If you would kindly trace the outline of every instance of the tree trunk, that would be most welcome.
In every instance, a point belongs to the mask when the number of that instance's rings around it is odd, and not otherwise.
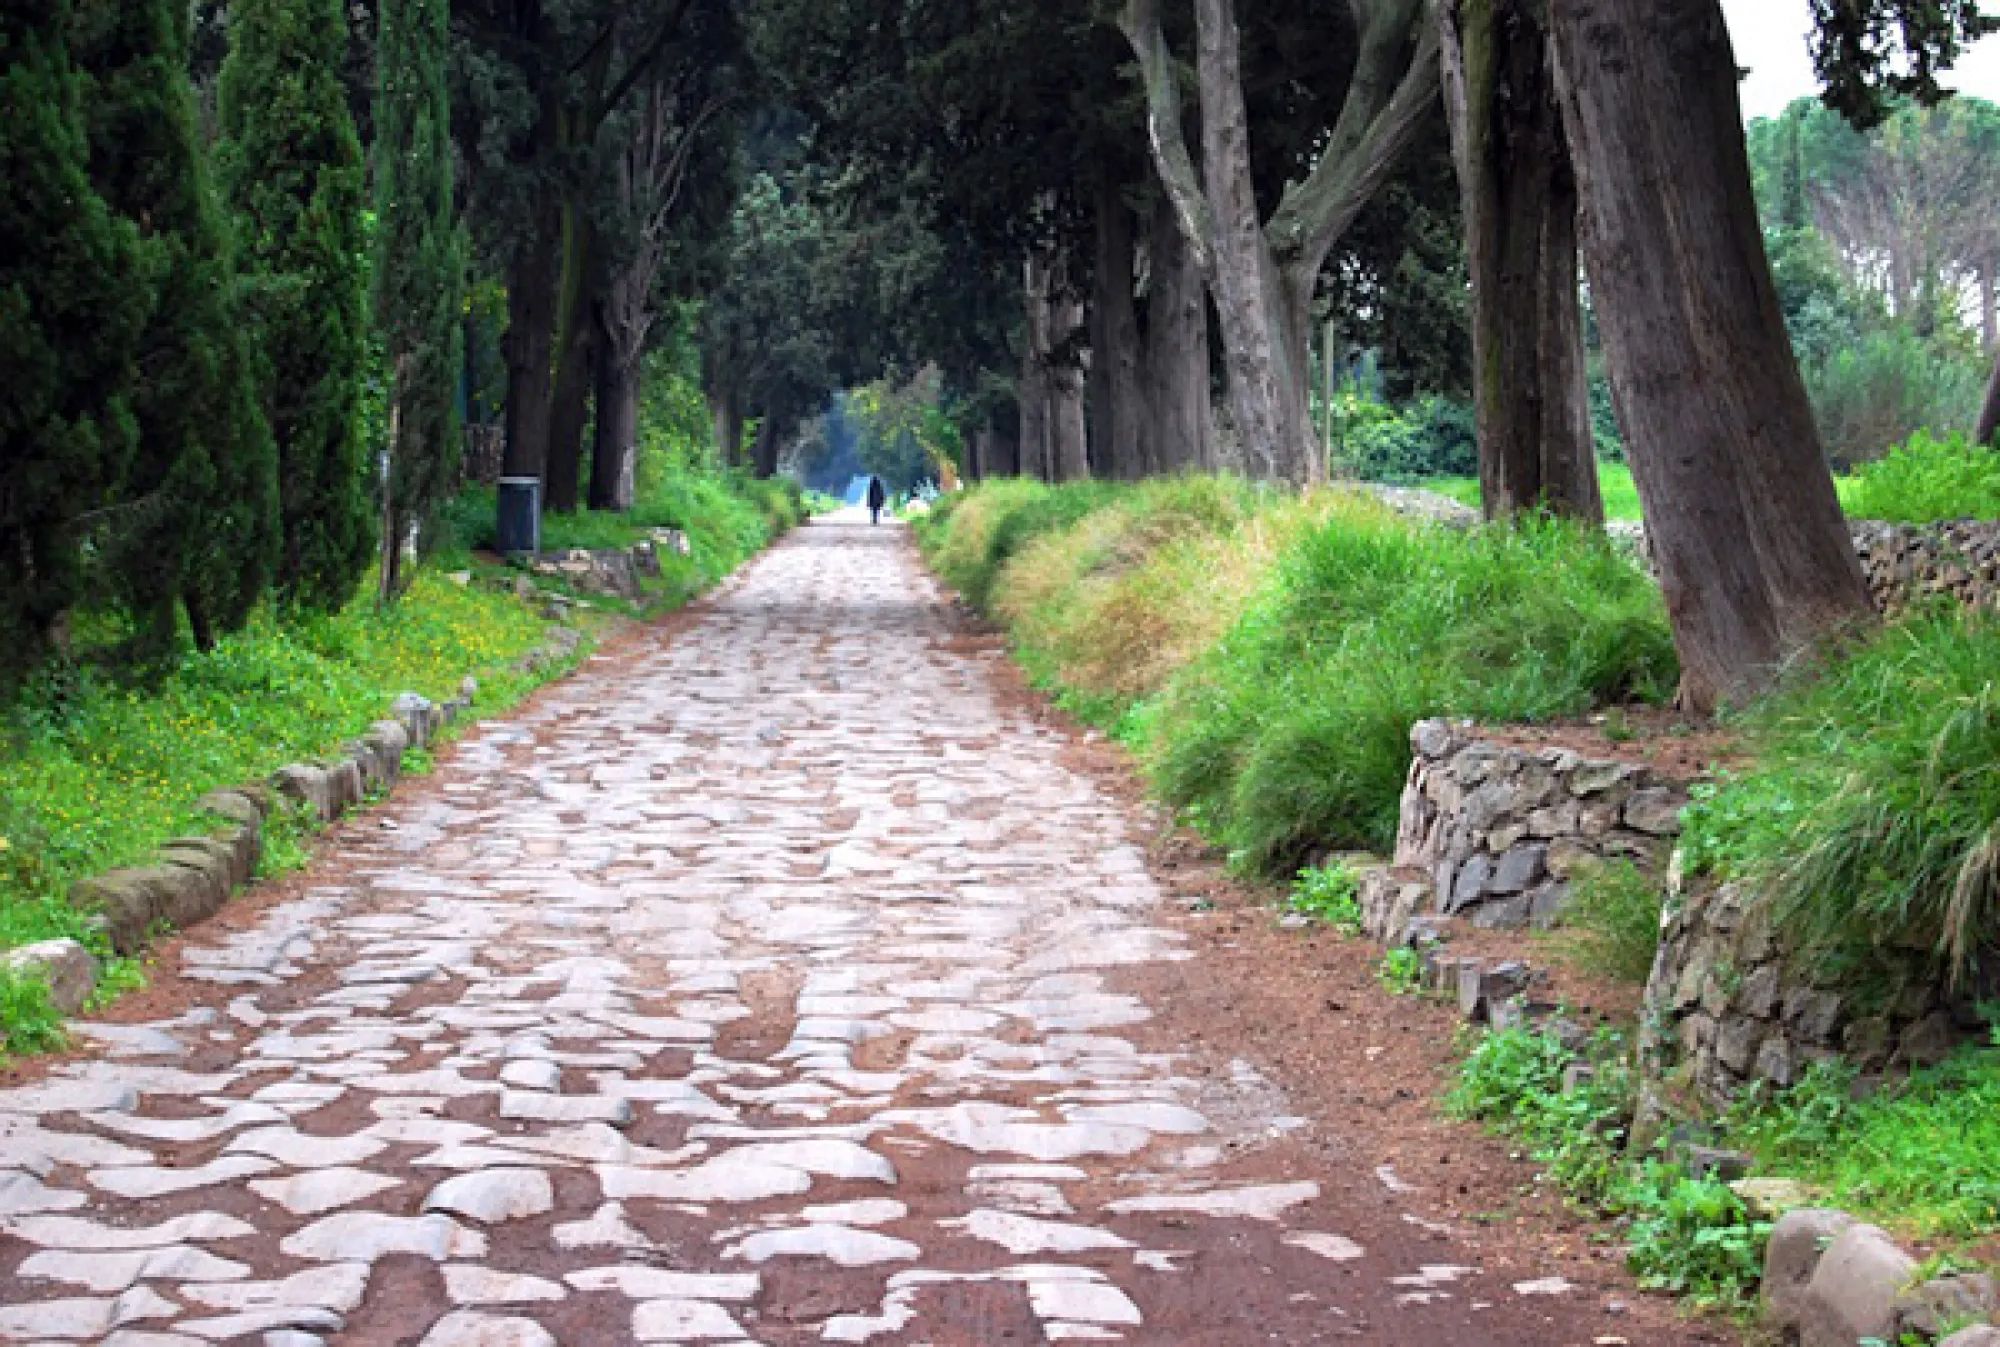
[[[1132,214],[1118,183],[1106,177],[1097,184],[1094,201],[1096,253],[1090,323],[1091,362],[1089,370],[1090,462],[1097,476],[1134,481],[1155,471],[1150,458],[1138,312],[1134,293],[1135,247]]]
[[[1016,392],[1019,408],[1018,467],[1020,474],[1046,481],[1055,481],[1050,442],[1052,383],[1049,359],[1052,323],[1050,290],[1052,282],[1047,261],[1039,252],[1030,256],[1024,268],[1025,323],[1026,347]]]
[[[1996,351],[1994,368],[1989,380],[1975,432],[1975,442],[2000,450],[2000,443],[1996,443],[1996,435],[2000,435],[2000,351]]]
[[[579,506],[584,434],[588,422],[597,334],[592,314],[596,247],[594,227],[585,208],[579,205],[566,209],[563,231],[563,256],[556,327],[555,364],[545,496],[545,508],[568,513]]]
[[[547,458],[552,394],[552,358],[560,259],[557,224],[553,211],[536,211],[529,236],[511,262],[508,279],[508,328],[502,344],[507,370],[503,475],[542,478]]]
[[[2000,351],[2000,289],[1996,289],[1996,282],[2000,280],[1995,271],[2000,269],[2000,260],[1989,256],[1980,265],[1979,274],[1982,350],[1990,355]]]
[[[1088,451],[1088,420],[1086,404],[1086,375],[1082,360],[1086,321],[1084,307],[1062,266],[1059,271],[1049,310],[1053,348],[1050,354],[1049,379],[1048,448],[1052,482],[1087,481],[1091,475]]]
[[[589,422],[597,345],[594,333],[587,327],[563,345],[552,392],[548,458],[545,476],[545,509],[567,513],[574,512],[581,502],[581,475],[585,432]]]
[[[989,420],[991,434],[984,463],[987,477],[1004,478],[1020,476],[1023,472],[1018,423],[1012,429],[1000,423],[997,418],[1004,415],[1004,407],[995,413],[995,419]]]
[[[719,463],[726,467],[737,466],[741,461],[743,422],[740,393],[732,385],[718,382],[711,377],[704,391],[714,429],[715,445]]]
[[[1199,263],[1176,222],[1171,204],[1163,196],[1154,208],[1148,227],[1150,282],[1145,318],[1144,376],[1149,416],[1143,433],[1148,443],[1148,462],[1158,471],[1166,473],[1211,469],[1215,466],[1210,343],[1207,289]]]
[[[768,479],[776,475],[782,442],[782,437],[777,418],[768,413],[760,419],[752,451],[752,468],[758,478]]]
[[[606,348],[597,362],[596,417],[588,504],[594,510],[629,511],[636,497],[636,442],[643,362],[621,359]]]
[[[1753,197],[1731,47],[1718,0],[1552,0],[1551,14],[1565,124],[1580,181],[1585,245],[1618,410],[1683,668],[1682,701],[1696,711],[1751,695],[1767,687],[1781,666],[1832,632],[1868,620],[1871,608],[1779,308]]]
[[[1472,296],[1475,407],[1483,504],[1489,520],[1542,509],[1602,525],[1603,512],[1597,479],[1577,278],[1576,187],[1561,124],[1540,0],[1443,0],[1439,7],[1445,91],[1462,202]]]

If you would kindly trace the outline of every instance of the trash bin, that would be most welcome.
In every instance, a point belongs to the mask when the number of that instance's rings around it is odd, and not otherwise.
[[[539,510],[540,480],[535,477],[503,477],[498,480],[498,512],[496,532],[496,548],[504,556],[526,555],[535,556],[539,551]]]

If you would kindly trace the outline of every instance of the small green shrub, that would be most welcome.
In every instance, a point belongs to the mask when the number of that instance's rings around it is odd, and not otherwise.
[[[1357,403],[1348,410],[1338,456],[1342,469],[1363,480],[1404,483],[1432,477],[1476,474],[1478,467],[1476,431],[1472,407],[1449,399],[1434,396],[1421,398],[1399,410],[1375,403]]]
[[[23,976],[0,968],[0,1062],[8,1055],[23,1055],[57,1050],[65,1044],[62,1016],[50,999],[48,987],[40,978]]]
[[[1868,970],[1882,946],[1910,945],[1931,950],[1943,975],[1960,976],[1993,945],[2000,923],[2000,617],[1956,610],[1922,615],[1884,630],[1846,656],[1800,675],[1745,716],[1742,728],[1756,765],[1695,795],[1683,844],[1693,867],[1747,880],[1806,958],[1854,973]]]
[[[1963,518],[2000,519],[2000,453],[1989,447],[1972,444],[1962,433],[1939,438],[1920,430],[1883,457],[1858,469],[1848,500],[1848,511],[1857,517],[1907,523],[1918,523]]]
[[[1693,1178],[1657,1161],[1648,1161],[1627,1180],[1623,1197],[1633,1215],[1628,1234],[1628,1264],[1643,1288],[1673,1292],[1703,1304],[1729,1305],[1747,1302],[1760,1281],[1771,1224],[1751,1218],[1741,1199],[1724,1183],[1711,1178]]]
[[[1299,872],[1287,900],[1289,910],[1329,926],[1344,935],[1358,936],[1363,930],[1363,916],[1359,901],[1358,878],[1353,870],[1342,864],[1325,868],[1309,868]]]
[[[1662,895],[1660,884],[1628,860],[1586,867],[1572,879],[1569,901],[1563,912],[1561,942],[1578,964],[1589,971],[1629,983],[1644,984],[1650,973],[1658,946]]]
[[[1415,950],[1407,947],[1400,947],[1389,951],[1382,956],[1377,967],[1377,977],[1381,986],[1392,995],[1412,995],[1421,990],[1423,973],[1421,957]]]

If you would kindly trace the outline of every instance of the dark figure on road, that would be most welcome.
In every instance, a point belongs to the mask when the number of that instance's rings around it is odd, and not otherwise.
[[[879,524],[880,515],[887,499],[886,489],[879,477],[871,477],[867,494],[867,501],[871,514],[871,524]]]

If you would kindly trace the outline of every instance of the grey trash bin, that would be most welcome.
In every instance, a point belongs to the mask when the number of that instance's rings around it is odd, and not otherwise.
[[[540,480],[534,477],[501,477],[498,483],[498,511],[495,548],[504,556],[526,555],[533,556],[539,553],[539,510]]]

